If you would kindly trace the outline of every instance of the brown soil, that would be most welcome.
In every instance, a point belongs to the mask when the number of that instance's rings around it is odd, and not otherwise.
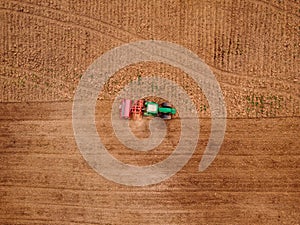
[[[179,1],[72,1],[39,1],[33,0],[13,1],[0,1],[0,60],[0,224],[185,224],[299,224],[300,184],[300,132],[299,33],[300,15],[298,0],[244,1],[206,0],[185,2]],[[117,93],[130,81],[150,76],[161,76],[174,81],[185,89],[197,107],[201,125],[199,141],[194,155],[181,171],[169,179],[158,184],[144,187],[130,187],[117,184],[107,180],[95,172],[82,157],[76,145],[72,127],[72,100],[81,76],[90,64],[103,53],[124,43],[148,39],[163,40],[179,44],[191,50],[210,66],[220,84],[226,102],[228,117],[225,138],[218,156],[208,169],[200,173],[198,167],[209,137],[211,121],[209,105],[200,89],[189,76],[179,69],[162,63],[150,62],[131,65],[118,71],[107,83],[98,98],[96,110],[96,125],[103,142],[112,155],[121,161],[135,165],[151,165],[168,157],[178,142],[180,135],[180,114],[167,123],[168,133],[161,145],[148,152],[133,151],[123,146],[114,135],[110,120],[110,107]],[[148,120],[130,123],[134,133],[143,139],[149,135]]]

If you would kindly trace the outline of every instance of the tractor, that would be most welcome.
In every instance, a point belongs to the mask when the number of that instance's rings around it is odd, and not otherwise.
[[[142,118],[143,116],[148,117],[159,117],[165,120],[170,120],[172,117],[172,115],[176,114],[176,109],[172,107],[170,103],[166,102],[159,104],[155,102],[151,101],[147,101],[142,99],[134,101],[128,99],[124,99],[121,101],[120,108],[120,118],[137,120]]]

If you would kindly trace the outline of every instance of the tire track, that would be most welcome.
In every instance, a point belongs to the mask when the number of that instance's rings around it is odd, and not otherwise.
[[[217,69],[222,71],[225,71],[220,68],[218,68],[218,66],[215,65],[215,66],[212,66],[214,69]],[[225,70],[226,72],[230,72]],[[239,75],[242,75],[242,74],[239,74]],[[211,65],[210,65],[211,66]],[[285,82],[285,81],[284,82]]]
[[[36,98],[40,98],[44,99],[50,97],[50,99],[55,99],[55,96],[65,96],[67,93],[69,96],[71,91],[69,86],[58,80],[57,79],[46,76],[39,78],[36,72],[28,70],[21,68],[15,68],[7,66],[0,66],[0,77],[12,81],[11,84],[15,84],[10,88],[9,94],[5,93],[4,84],[1,85],[3,86],[2,93],[2,97],[0,100],[0,102],[9,97],[7,96],[9,95],[14,98],[9,98],[8,101],[13,101],[13,99],[22,98],[22,99],[18,101],[31,101]],[[15,93],[19,91],[23,92],[26,94],[21,96]],[[48,94],[43,96],[43,90],[46,90]],[[37,89],[40,94],[37,96],[35,96]],[[33,82],[34,78],[41,80],[42,81],[34,81]],[[24,78],[24,72],[27,73]],[[10,71],[9,76],[8,75],[8,71]],[[18,73],[14,73],[15,70]],[[47,84],[41,84],[45,82]],[[61,88],[63,85],[64,89]],[[32,76],[34,73],[34,77]],[[22,75],[19,74],[22,73]]]
[[[287,9],[282,8],[279,6],[263,0],[249,0],[258,4],[265,5],[274,9],[279,10],[277,11],[282,11],[289,14],[294,16],[295,17],[299,18],[300,16],[300,14],[298,14],[292,11],[291,9],[294,8],[296,9],[299,8],[299,4],[295,4],[291,1],[284,2],[285,6]],[[290,5],[292,2],[293,6]]]
[[[50,9],[47,7],[39,6],[39,5],[21,2],[14,1],[10,1],[5,4],[6,8],[14,11],[22,11],[27,14],[34,16],[40,16],[41,18],[48,19],[53,22],[68,24],[81,29],[88,29],[89,31],[98,32],[99,34],[106,35],[106,33],[109,33],[108,37],[109,36],[124,43],[120,37],[128,37],[125,39],[130,39],[135,40],[144,39],[143,37],[136,34],[134,34],[123,29],[103,21],[98,20],[91,17],[74,14],[68,12],[55,9]],[[102,26],[104,30],[112,30],[115,32],[102,32],[92,27],[100,27]],[[116,33],[120,35],[117,36],[111,36]],[[120,33],[116,32],[117,29]],[[95,23],[98,26],[94,26]],[[11,4],[8,3],[15,3]]]
[[[45,21],[50,21],[54,23],[55,25],[60,24],[63,28],[66,24],[67,25],[71,27],[75,27],[80,29],[84,29],[89,31],[93,33],[100,34],[104,36],[106,36],[119,41],[122,43],[125,43],[125,41],[119,38],[105,32],[100,32],[99,30],[87,27],[81,25],[77,25],[73,22],[67,22],[54,19],[39,15],[30,14],[26,14],[22,12],[15,11],[15,9],[5,9],[1,8],[0,11],[5,12],[18,14],[25,17],[27,16],[32,18],[33,17],[44,20]]]

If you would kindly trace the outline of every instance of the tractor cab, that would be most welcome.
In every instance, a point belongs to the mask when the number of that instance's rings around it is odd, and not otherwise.
[[[159,105],[157,103],[153,102],[145,102],[145,107],[146,107],[145,109],[144,116],[157,116],[158,114],[159,109]]]

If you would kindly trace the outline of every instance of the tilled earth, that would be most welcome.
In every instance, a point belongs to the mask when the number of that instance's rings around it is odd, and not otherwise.
[[[298,0],[244,1],[206,0],[185,2],[179,1],[44,1],[26,0],[20,1],[2,0],[0,4],[0,59],[0,224],[214,224],[299,224],[300,184],[300,137],[299,32],[300,17]],[[197,108],[200,130],[198,145],[191,159],[177,174],[159,184],[142,187],[129,187],[111,182],[95,172],[83,158],[76,144],[72,126],[72,109],[74,93],[81,77],[94,60],[109,50],[119,45],[140,40],[163,40],[181,45],[198,55],[212,70],[222,89],[227,109],[227,126],[224,140],[219,153],[208,169],[199,173],[198,168],[211,132],[211,108],[200,87],[184,71],[166,64],[155,62],[144,62],[130,65],[120,70],[109,79],[98,96],[95,120],[99,136],[109,152],[120,161],[137,166],[151,165],[168,158],[180,140],[180,115],[176,114],[173,120],[167,122],[167,134],[161,145],[148,152],[133,151],[122,144],[114,134],[111,124],[111,107],[114,100],[123,87],[133,81],[143,82],[146,77],[163,77],[175,82],[184,89]],[[149,136],[149,119],[140,121],[131,121],[130,126],[134,134],[141,139]],[[148,97],[160,103],[165,100],[154,96]]]

